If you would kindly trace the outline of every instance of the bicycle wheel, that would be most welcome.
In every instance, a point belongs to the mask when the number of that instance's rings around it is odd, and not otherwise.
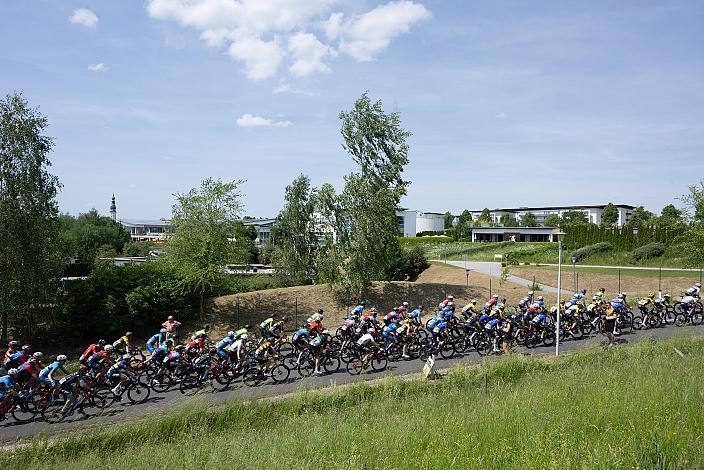
[[[315,360],[310,354],[306,352],[302,356],[298,364],[297,369],[300,376],[304,377],[308,377],[312,375],[315,369]]]
[[[98,395],[93,393],[87,398],[83,400],[79,407],[79,411],[80,411],[87,416],[96,416],[102,413],[106,407],[107,403],[106,399]]]
[[[277,351],[281,356],[285,356],[294,352],[294,347],[292,343],[288,341],[286,341],[278,346]]]
[[[127,391],[127,398],[133,403],[143,403],[149,399],[151,393],[151,389],[143,384],[139,382],[128,385]]]
[[[198,375],[193,374],[185,376],[181,380],[179,386],[179,390],[181,394],[188,396],[193,396],[201,389],[203,384]]]
[[[675,316],[674,312],[670,309],[668,309],[663,315],[663,324],[666,326],[673,324],[675,321]]]
[[[346,369],[349,374],[352,375],[358,375],[362,372],[363,368],[363,366],[361,358],[357,358],[347,363]]]
[[[450,341],[449,339],[444,342],[440,348],[440,356],[445,359],[449,359],[453,357],[455,354],[455,350],[453,345]]]
[[[475,348],[477,352],[480,356],[486,356],[492,349],[492,343],[486,339],[485,338],[481,338],[476,342],[475,347]]]
[[[386,353],[389,360],[393,362],[399,361],[401,358],[401,346],[397,344],[393,344],[387,349]]]
[[[379,353],[371,360],[371,366],[374,371],[381,371],[385,369],[388,365],[388,360],[386,356],[380,353]],[[454,349],[453,352],[454,354]]]
[[[644,325],[643,318],[640,316],[636,316],[633,320],[633,328],[636,330],[640,330],[642,329]]]
[[[652,328],[657,328],[661,326],[662,322],[662,320],[660,316],[656,314],[652,314],[649,319],[649,326]],[[635,323],[635,318],[634,321]]]
[[[170,374],[166,373],[157,373],[151,380],[149,384],[152,390],[157,393],[163,393],[167,392],[170,388],[173,381]]]
[[[243,377],[243,381],[246,386],[253,387],[258,385],[263,382],[265,378],[261,372],[256,368],[251,368],[245,372]]]
[[[704,320],[704,316],[703,316],[702,312],[697,311],[693,313],[692,312],[691,321],[694,326],[701,325]]]
[[[546,346],[550,347],[550,346],[554,345],[556,339],[555,334],[553,331],[546,331],[543,337],[543,344]]]
[[[327,356],[322,362],[322,366],[326,373],[330,374],[335,372],[339,370],[341,363],[339,357]]]
[[[30,398],[22,399],[22,400],[14,405],[11,413],[13,417],[17,422],[22,423],[28,423],[34,419],[38,411],[36,403]]]
[[[42,418],[48,423],[55,424],[59,423],[64,420],[67,414],[62,410],[66,402],[62,399],[57,399],[53,401],[48,403],[41,411]]]
[[[577,340],[582,338],[584,336],[584,332],[582,328],[581,324],[577,324],[576,326],[571,329],[572,337]]]
[[[290,369],[286,365],[282,364],[278,364],[272,368],[271,372],[271,376],[272,380],[276,383],[280,383],[284,382],[289,379],[290,373]]]
[[[675,322],[676,326],[681,327],[687,324],[687,316],[683,313],[677,313],[675,317]]]
[[[210,369],[210,373],[212,374],[211,381],[211,386],[213,390],[220,391],[227,389],[233,380],[234,376],[231,371],[229,365]]]

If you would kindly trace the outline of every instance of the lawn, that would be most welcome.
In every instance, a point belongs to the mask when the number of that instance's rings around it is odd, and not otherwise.
[[[644,342],[629,347],[583,350],[561,358],[517,356],[488,361],[485,367],[457,367],[437,381],[385,379],[375,386],[363,384],[316,392],[302,392],[280,400],[245,403],[234,401],[215,408],[199,401],[144,420],[59,438],[49,444],[43,441],[0,455],[1,468],[191,468],[510,468],[522,469],[567,468],[704,468],[704,415],[700,409],[704,394],[700,383],[704,368],[704,338],[691,337],[658,342]],[[674,346],[686,355],[683,359],[673,351]]]

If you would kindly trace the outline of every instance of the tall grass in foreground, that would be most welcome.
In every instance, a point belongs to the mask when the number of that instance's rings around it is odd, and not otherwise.
[[[48,445],[40,442],[0,457],[0,468],[165,468],[182,467],[217,468],[595,468],[704,468],[702,394],[704,370],[704,338],[686,338],[613,349],[581,351],[560,359],[512,357],[487,362],[486,367],[456,368],[436,382],[385,380],[378,386],[359,385],[318,392],[303,392],[277,402],[229,403],[218,408],[195,402],[145,422],[113,426],[105,432],[80,434]],[[672,351],[673,345],[687,354],[683,360]]]

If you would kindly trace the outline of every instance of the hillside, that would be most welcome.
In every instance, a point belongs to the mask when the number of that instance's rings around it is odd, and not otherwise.
[[[701,412],[701,377],[704,372],[704,338],[692,337],[644,343],[622,348],[582,350],[557,359],[553,357],[506,357],[489,361],[483,366],[457,367],[435,381],[388,378],[372,384],[361,384],[250,402],[232,401],[217,407],[197,401],[150,418],[60,438],[50,444],[40,441],[0,455],[1,468],[124,468],[152,468],[157,458],[159,467],[214,468],[514,468],[518,469],[571,468],[704,468],[704,416]],[[683,359],[672,350],[683,351]]]

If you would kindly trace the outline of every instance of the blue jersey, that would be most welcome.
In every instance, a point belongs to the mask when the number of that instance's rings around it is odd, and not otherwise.
[[[219,349],[223,349],[235,342],[234,341],[234,339],[228,336],[221,340],[216,344],[216,348]]]
[[[166,338],[164,337],[166,336],[161,333],[156,333],[158,334],[153,335],[147,342],[146,344],[155,348],[159,346]]]
[[[17,381],[12,377],[8,375],[7,375],[0,377],[0,390],[7,390],[15,387],[17,383]]]
[[[498,325],[500,321],[496,318],[491,320],[485,325],[485,329],[495,329]]]
[[[433,329],[433,333],[437,334],[447,329],[447,323],[444,321],[440,321]]]
[[[398,328],[398,323],[390,323],[390,324],[385,327],[384,326],[383,332],[386,333],[394,333]]]
[[[423,315],[422,314],[421,310],[417,309],[415,309],[409,314],[409,318],[419,318]]]
[[[66,371],[62,365],[57,361],[55,361],[40,371],[39,377],[42,378],[48,377],[51,373],[52,376],[56,371],[60,370],[66,373]]]
[[[298,340],[299,338],[306,337],[304,338],[310,337],[310,334],[308,330],[304,328],[302,328],[298,330],[293,334],[292,339],[294,341]]]
[[[544,313],[540,313],[534,317],[532,321],[535,324],[540,324],[544,323],[547,317],[546,316]]]

